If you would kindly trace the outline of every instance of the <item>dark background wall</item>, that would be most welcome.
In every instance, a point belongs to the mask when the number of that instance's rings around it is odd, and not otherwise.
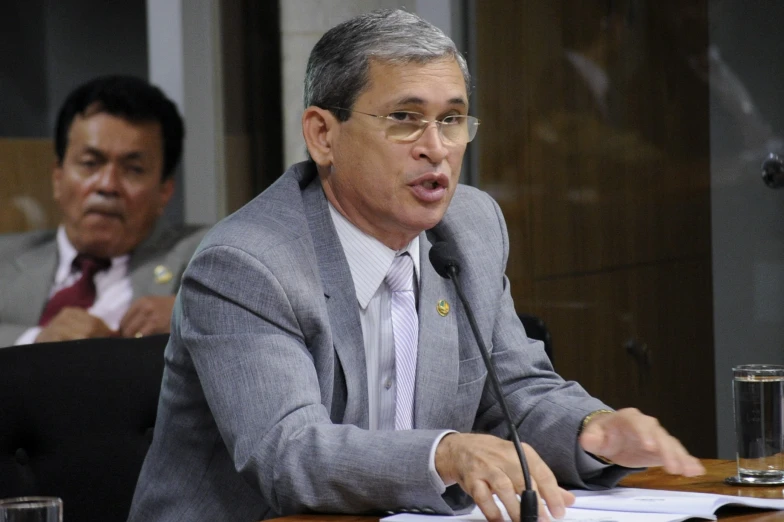
[[[0,19],[0,128],[0,137],[49,137],[60,104],[69,91],[78,84],[100,74],[120,73],[137,75],[146,78],[148,69],[145,0],[128,0],[121,2],[102,0],[7,0],[2,3],[2,15]]]

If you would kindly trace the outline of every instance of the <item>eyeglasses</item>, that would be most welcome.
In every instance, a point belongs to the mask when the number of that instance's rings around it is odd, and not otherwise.
[[[430,123],[435,123],[439,131],[439,135],[444,142],[453,145],[464,145],[472,141],[476,135],[480,120],[473,116],[463,115],[449,115],[437,120],[427,120],[422,113],[403,111],[396,111],[386,115],[377,115],[356,110],[337,107],[328,107],[331,109],[352,112],[373,117],[386,122],[386,138],[396,142],[405,143],[414,142],[420,138]]]

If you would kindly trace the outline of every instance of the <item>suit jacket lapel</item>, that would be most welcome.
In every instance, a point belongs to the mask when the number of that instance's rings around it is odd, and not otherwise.
[[[135,250],[131,255],[128,267],[128,272],[130,276],[134,299],[140,296],[149,295],[156,295],[170,293],[170,287],[167,285],[163,286],[154,284],[154,274],[151,265],[153,259],[160,256],[162,251],[159,247],[159,243],[163,241],[165,228],[159,221],[150,235]]]
[[[19,272],[19,276],[12,282],[7,295],[12,296],[17,296],[14,306],[20,309],[19,317],[26,317],[30,319],[31,324],[37,324],[43,310],[49,298],[49,293],[54,280],[58,259],[56,241],[53,239],[19,255],[15,260],[15,264]]]
[[[418,314],[419,318],[419,332],[415,394],[414,427],[420,429],[449,428],[451,405],[456,395],[458,381],[459,359],[457,323],[455,309],[457,302],[457,296],[451,282],[439,276],[433,268],[429,260],[429,253],[431,245],[426,233],[421,233],[420,238],[420,286]],[[437,305],[442,300],[446,301],[453,310],[443,317],[438,311]]]
[[[143,265],[135,264],[131,261],[128,268],[133,294],[133,298],[134,300],[140,296],[152,294],[153,282],[153,274],[149,271],[143,269]]]
[[[329,212],[327,201],[317,177],[303,190],[303,201],[318,263],[322,284],[324,289],[334,345],[345,379],[347,393],[345,397],[333,396],[333,400],[346,400],[343,418],[338,421],[365,429],[369,428],[368,402],[367,393],[368,387],[364,343],[359,314],[359,309],[349,266]]]

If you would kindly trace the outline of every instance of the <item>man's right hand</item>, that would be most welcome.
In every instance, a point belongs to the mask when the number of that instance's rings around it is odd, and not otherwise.
[[[524,488],[524,479],[513,443],[490,435],[453,433],[445,436],[436,448],[435,461],[436,470],[446,484],[457,484],[472,497],[489,522],[503,521],[503,517],[493,498],[494,493],[501,500],[513,521],[520,521],[520,502],[517,496]],[[574,503],[574,495],[559,487],[553,473],[535,451],[528,444],[522,444],[528,464],[532,485],[540,496],[539,517],[546,517],[547,511],[540,500],[544,499],[553,517],[562,518],[565,514],[565,507]]]
[[[65,307],[41,330],[35,342],[52,342],[81,339],[117,336],[117,332],[111,330],[105,322],[98,318],[89,314],[85,309],[74,307]]]

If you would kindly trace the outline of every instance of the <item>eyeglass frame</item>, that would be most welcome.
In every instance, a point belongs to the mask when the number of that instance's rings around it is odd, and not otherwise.
[[[449,139],[444,135],[443,128],[444,121],[436,119],[432,120],[427,120],[423,118],[420,122],[419,130],[412,134],[413,138],[401,139],[396,139],[388,137],[388,129],[385,137],[391,141],[401,143],[412,143],[418,140],[424,133],[428,126],[432,123],[436,124],[442,142],[454,145],[466,145],[472,141],[476,136],[481,121],[474,116],[459,114],[454,114],[443,117],[445,118],[454,117],[465,118],[469,129],[468,131],[469,139],[464,143],[455,142]],[[424,117],[424,114],[416,111],[405,111],[401,110],[393,111],[386,115],[378,115],[357,110],[333,106],[326,107],[327,110],[346,111],[350,113],[354,112],[394,123],[404,123],[391,118],[391,115],[397,113],[414,114],[419,115]],[[470,129],[474,129],[472,134]]]

